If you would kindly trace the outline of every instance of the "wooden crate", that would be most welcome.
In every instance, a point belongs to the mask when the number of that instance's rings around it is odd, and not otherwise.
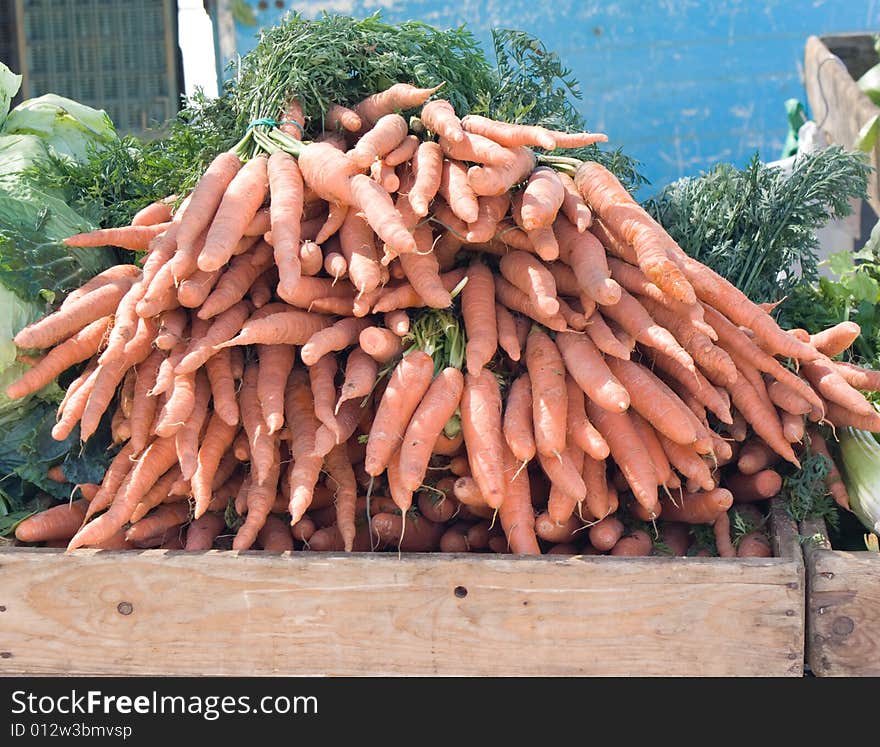
[[[459,556],[439,555],[264,553],[153,551],[134,552],[78,551],[73,555],[41,548],[0,548],[0,674],[167,675],[768,675],[803,674],[804,569],[796,528],[779,506],[772,507],[774,558],[767,559]]]
[[[801,534],[814,539],[803,544],[807,578],[807,605],[806,662],[815,676],[880,676],[880,553],[865,551],[859,552],[832,550],[823,522],[802,522]]]
[[[862,127],[873,117],[880,114],[880,110],[859,88],[856,81],[878,58],[873,48],[873,37],[869,34],[845,34],[824,37],[810,36],[805,45],[805,85],[812,118],[832,143],[853,148]],[[868,200],[876,215],[880,214],[880,142],[870,152],[871,165],[875,168],[868,180]]]

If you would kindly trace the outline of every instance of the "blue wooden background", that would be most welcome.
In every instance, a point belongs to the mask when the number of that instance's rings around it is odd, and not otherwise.
[[[880,31],[880,2],[876,0],[811,0],[804,2],[775,0],[554,0],[545,3],[538,0],[326,0],[295,1],[255,12],[261,25],[272,25],[291,8],[313,18],[324,10],[363,17],[380,9],[385,21],[418,20],[445,27],[465,23],[486,45],[492,27],[515,27],[535,34],[560,55],[582,85],[583,97],[580,106],[591,129],[608,133],[610,140],[641,161],[652,186],[642,189],[641,198],[680,176],[700,173],[721,160],[744,165],[757,149],[764,161],[778,159],[788,129],[783,101],[794,97],[806,103],[802,78],[804,45],[808,35],[855,31]],[[256,41],[256,28],[236,26],[237,53],[245,53]]]

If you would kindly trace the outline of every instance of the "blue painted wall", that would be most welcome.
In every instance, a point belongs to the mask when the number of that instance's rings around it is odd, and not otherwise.
[[[554,0],[548,3],[537,0],[336,0],[285,1],[283,11],[270,1],[268,10],[256,11],[260,25],[272,25],[290,8],[312,18],[324,10],[363,17],[380,9],[388,22],[414,19],[445,27],[464,23],[486,44],[492,27],[513,26],[538,35],[579,78],[584,96],[580,106],[591,129],[606,132],[612,141],[640,160],[652,186],[643,190],[643,197],[680,176],[697,174],[722,160],[743,166],[757,149],[764,160],[778,159],[788,129],[783,102],[792,97],[806,102],[802,79],[804,44],[808,35],[855,31],[880,31],[880,0],[811,0],[805,3],[780,0]],[[241,55],[255,44],[256,29],[236,26],[237,48]]]

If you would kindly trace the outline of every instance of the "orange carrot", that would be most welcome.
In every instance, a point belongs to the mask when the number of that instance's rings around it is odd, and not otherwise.
[[[691,422],[684,412],[685,407],[677,397],[667,395],[659,385],[658,380],[646,369],[634,362],[611,358],[606,361],[608,367],[616,378],[626,389],[630,396],[631,406],[655,428],[676,443],[686,445],[694,443],[697,439],[697,435]]]
[[[28,517],[16,525],[15,536],[18,541],[27,543],[46,542],[57,540],[70,540],[83,523],[89,502],[85,498],[55,506]]]
[[[382,263],[387,264],[389,249],[393,256],[417,251],[416,242],[390,197],[383,187],[365,175],[357,174],[350,179],[351,199],[363,213],[367,221],[380,238],[386,245],[386,256]]]
[[[433,446],[444,427],[458,407],[461,398],[464,382],[461,372],[454,368],[446,367],[433,381],[413,414],[404,434],[400,450],[400,475],[403,486],[412,491],[417,490],[424,480]]]
[[[648,510],[655,510],[657,505],[657,479],[650,460],[650,455],[642,442],[629,417],[623,412],[609,412],[588,399],[586,403],[587,416],[608,444],[612,457],[620,469],[639,503]]]
[[[552,519],[558,523],[564,523],[573,513],[576,507],[586,499],[586,487],[582,476],[584,453],[575,445],[569,443],[559,457],[546,456],[539,453],[538,456],[542,469],[550,481],[551,485],[547,509]]]
[[[349,353],[345,373],[345,379],[340,389],[340,394],[336,404],[334,412],[338,414],[341,405],[347,401],[367,396],[372,390],[375,383],[377,372],[377,366],[376,361],[357,346]]]
[[[490,242],[495,235],[498,227],[505,215],[510,205],[510,196],[506,193],[495,196],[483,196],[477,198],[478,211],[476,219],[468,224],[466,233],[464,237],[467,242],[472,243]]]
[[[478,486],[487,503],[493,508],[498,508],[504,500],[505,490],[501,405],[501,397],[498,383],[493,374],[483,368],[478,375],[467,373],[460,407],[463,433],[471,471]]]
[[[192,493],[195,500],[195,519],[203,515],[211,499],[211,483],[220,463],[222,457],[231,446],[238,431],[238,426],[226,423],[214,412],[209,420],[199,448],[197,467],[191,479]]]
[[[679,301],[691,305],[697,301],[694,290],[682,271],[668,255],[666,246],[675,245],[671,238],[630,195],[610,171],[596,162],[584,162],[575,175],[575,182],[586,203],[602,221],[606,229],[620,240],[630,245],[635,249],[639,265],[650,281]]]
[[[556,149],[556,142],[554,136],[546,129],[542,127],[501,122],[477,115],[469,114],[461,120],[461,127],[467,132],[484,136],[506,147],[525,146],[536,146],[548,150]]]
[[[91,323],[116,312],[117,306],[133,284],[132,278],[120,278],[98,288],[79,298],[65,307],[24,328],[15,335],[14,342],[20,348],[47,348],[81,330]]]
[[[733,420],[730,410],[729,398],[707,380],[699,370],[693,372],[689,371],[677,361],[661,352],[653,349],[650,354],[654,369],[664,373],[677,384],[681,386],[724,423],[731,424]]]
[[[365,466],[367,473],[374,476],[380,475],[387,465],[390,458],[400,445],[405,431],[416,409],[430,386],[434,367],[433,359],[424,351],[416,351],[404,357],[397,365],[392,373],[375,415],[367,443]]]
[[[784,436],[789,443],[799,443],[803,440],[805,424],[803,416],[795,415],[789,413],[785,411],[780,411],[779,414]]]
[[[861,327],[855,322],[845,321],[831,327],[815,335],[810,335],[810,343],[821,353],[832,358],[846,350],[858,337],[861,333]]]
[[[361,130],[363,126],[363,122],[356,112],[343,106],[336,104],[332,104],[328,109],[325,116],[327,125],[336,130],[341,128],[350,132],[357,132]]]
[[[566,444],[567,408],[567,392],[565,378],[565,365],[560,351],[548,335],[534,327],[527,338],[525,361],[531,382],[532,392],[534,431],[537,453],[548,456],[558,456],[564,449]]]
[[[278,296],[285,298],[292,293],[301,275],[300,250],[301,228],[301,220],[303,209],[303,180],[299,167],[294,159],[282,150],[269,157],[267,168],[267,175],[272,196],[270,211],[275,263],[279,274]]]
[[[425,305],[435,308],[445,308],[451,305],[452,299],[441,278],[437,259],[431,250],[432,240],[432,233],[430,227],[425,224],[416,228],[414,232],[419,250],[418,254],[405,254],[400,256],[400,263],[410,284],[415,292],[420,296]]]
[[[280,430],[284,423],[284,397],[289,375],[295,360],[295,348],[287,345],[257,345],[259,364],[256,385],[258,398],[268,435]]]
[[[6,396],[12,399],[24,397],[37,391],[54,380],[61,373],[77,363],[88,359],[97,352],[106,336],[113,317],[107,316],[90,323],[81,330],[55,347],[35,365],[29,369],[18,379],[6,388]]]
[[[529,477],[526,471],[519,469],[517,458],[509,448],[503,448],[503,468],[507,485],[504,499],[499,508],[499,518],[511,552],[519,554],[541,554],[535,533],[535,520],[530,491]]]
[[[675,299],[663,291],[646,277],[638,267],[614,257],[608,257],[608,264],[613,278],[626,290],[633,295],[646,297],[676,316],[679,324],[689,324],[713,341],[717,340],[717,335],[713,328],[705,322],[703,306],[699,304],[687,305]],[[665,320],[659,319],[661,323],[665,324]]]
[[[662,497],[661,502],[664,519],[691,524],[713,523],[721,513],[726,513],[733,503],[733,496],[730,491],[723,488],[716,488],[709,491],[694,493],[686,493],[676,497],[675,502],[667,497]]]
[[[779,461],[779,455],[765,443],[758,439],[753,439],[746,442],[740,450],[737,465],[740,472],[745,475],[753,475],[767,467],[772,466]]]
[[[585,502],[578,508],[585,519],[584,510],[595,520],[600,520],[617,510],[617,498],[609,492],[606,474],[606,463],[604,459],[600,460],[595,459],[585,454],[583,461],[582,477],[586,490]]]
[[[131,523],[137,522],[145,516],[154,508],[163,503],[175,502],[179,499],[183,500],[184,496],[178,496],[176,492],[172,493],[178,480],[182,480],[182,474],[179,466],[175,466],[166,472],[145,495],[134,509],[130,518]]]
[[[769,315],[752,302],[738,289],[709,268],[690,258],[674,246],[671,250],[706,307],[711,306],[736,325],[752,330],[757,343],[770,354],[807,360],[814,360],[822,355],[810,345],[800,341],[783,331]]]
[[[588,531],[591,545],[601,552],[606,552],[610,550],[615,546],[622,536],[624,532],[624,524],[615,516],[608,516],[590,527]]]
[[[206,272],[210,272],[220,269],[232,256],[237,243],[242,237],[247,226],[254,217],[268,192],[267,158],[259,156],[247,162],[229,183],[207,233],[205,244],[198,258],[198,268]]]
[[[786,460],[799,467],[799,463],[789,443],[784,437],[781,424],[776,410],[771,406],[765,404],[748,381],[741,377],[733,384],[728,387],[733,403],[759,436],[775,451]]]
[[[499,195],[509,191],[511,187],[524,179],[534,170],[536,161],[534,153],[530,149],[523,147],[505,149],[507,157],[505,162],[497,165],[473,166],[468,170],[468,180],[477,195],[488,196]],[[467,158],[461,160],[477,160]]]
[[[559,313],[548,315],[542,312],[532,301],[528,295],[511,284],[505,278],[495,275],[495,297],[498,302],[512,311],[518,312],[551,329],[558,331],[563,331],[568,328],[566,321]]]
[[[609,317],[619,324],[622,328],[639,342],[645,346],[657,349],[675,359],[689,371],[694,372],[694,362],[692,358],[682,347],[671,333],[662,326],[658,325],[642,304],[625,291],[621,291],[621,299],[615,304],[603,307],[602,311],[605,316]]]
[[[400,338],[388,329],[380,327],[371,326],[362,330],[358,338],[360,348],[378,363],[387,363],[400,355],[404,349]]]
[[[510,311],[505,307],[497,303],[495,305],[495,312],[497,328],[497,347],[501,347],[512,361],[519,361],[521,356],[521,350],[516,332],[516,323]],[[468,345],[470,342],[470,335],[468,335]]]
[[[108,510],[102,515],[83,526],[70,541],[68,548],[70,550],[103,542],[124,526],[129,520],[132,512],[138,503],[161,476],[176,463],[176,453],[173,439],[158,438],[150,444],[125,477]]]
[[[436,99],[427,103],[423,106],[419,116],[426,127],[439,136],[453,143],[461,143],[465,138],[465,133],[461,122],[458,118],[451,103],[443,99]]]
[[[643,530],[636,529],[620,539],[611,550],[610,555],[615,556],[641,557],[650,555],[653,547],[653,542],[650,535]]]
[[[200,234],[209,227],[227,189],[242,167],[242,163],[237,156],[229,152],[223,152],[215,158],[200,178],[180,223],[176,238],[178,246],[185,248],[194,242]]]
[[[573,179],[563,172],[559,172],[558,176],[563,185],[565,192],[561,211],[569,221],[581,233],[591,226],[593,218],[592,213],[578,191]]]
[[[460,140],[455,141],[440,137],[438,141],[446,157],[458,160],[500,167],[507,165],[514,159],[514,151],[500,145],[496,142],[481,135],[463,132]]]
[[[395,149],[408,134],[408,126],[406,120],[397,113],[389,113],[381,116],[370,130],[359,139],[355,147],[346,155],[361,168],[368,168],[373,161],[386,155]]]
[[[555,170],[541,165],[533,171],[523,191],[521,208],[522,226],[526,231],[549,227],[553,224],[563,203],[565,195],[565,189]]]
[[[607,135],[600,133],[590,133],[588,132],[574,133],[561,132],[553,130],[549,130],[554,139],[556,148],[569,149],[584,147],[590,145],[600,142],[605,142],[608,140]]]
[[[873,405],[859,392],[849,385],[830,360],[803,361],[801,365],[801,372],[817,392],[829,402],[837,405],[856,414],[871,417],[876,413]]]
[[[385,156],[383,160],[386,165],[393,168],[405,163],[411,160],[415,154],[420,144],[419,138],[415,135],[407,135],[399,145]]]
[[[151,240],[168,229],[173,224],[170,221],[155,225],[133,225],[117,228],[106,228],[78,234],[63,239],[64,244],[71,247],[90,247],[113,246],[133,251],[146,251]]]
[[[630,350],[617,339],[604,319],[597,310],[588,318],[586,330],[587,334],[597,349],[606,355],[612,356],[626,360],[630,360]]]
[[[388,312],[384,314],[384,323],[385,327],[393,331],[395,335],[402,337],[406,336],[410,330],[410,317],[404,309],[399,309]]]
[[[164,536],[177,529],[188,520],[190,509],[188,502],[178,502],[159,506],[150,514],[131,525],[125,534],[126,539],[132,542],[143,542],[158,536]]]
[[[336,393],[335,380],[337,369],[336,356],[324,355],[308,369],[310,388],[313,398],[313,408],[315,416],[335,433],[336,430],[336,420],[334,414]]]
[[[616,280],[612,279],[604,249],[594,235],[588,232],[580,232],[566,219],[558,219],[554,225],[554,229],[559,242],[561,256],[574,272],[579,288],[598,303],[606,306],[618,303],[621,295],[621,289]]]
[[[750,474],[745,474],[738,472],[732,472],[724,480],[724,487],[732,492],[735,503],[750,503],[764,500],[774,497],[780,492],[782,485],[782,477],[778,472],[766,469]]]
[[[373,231],[364,219],[354,211],[349,211],[342,224],[339,235],[340,247],[347,262],[349,275],[352,283],[360,293],[367,293],[378,287],[382,281],[381,269],[377,257]]]
[[[344,549],[348,552],[352,551],[356,535],[355,518],[357,491],[355,475],[346,453],[345,447],[342,443],[330,451],[325,459],[325,465],[329,478],[328,484],[335,497],[335,507],[337,524],[344,543]]]
[[[409,202],[416,215],[420,217],[426,216],[431,202],[439,190],[442,177],[443,153],[440,146],[434,142],[429,141],[421,143],[413,159],[414,181],[409,193]]]
[[[248,302],[240,301],[220,314],[211,322],[204,334],[198,335],[194,333],[183,356],[174,368],[175,376],[193,372],[202,366],[220,349],[227,346],[227,341],[240,339],[241,334],[235,337],[247,319],[250,309]]]
[[[237,532],[233,541],[233,550],[248,550],[256,540],[259,532],[263,527],[272,509],[277,489],[280,472],[280,457],[278,453],[278,442],[277,434],[268,439],[273,447],[273,454],[267,460],[267,471],[263,476],[263,481],[252,480],[248,488],[246,497],[247,507],[247,514],[244,522]]]
[[[527,252],[514,251],[501,258],[500,269],[503,276],[512,284],[528,295],[532,302],[544,315],[551,316],[559,312],[559,302],[557,298],[557,289],[553,276],[539,260]]]
[[[560,524],[555,522],[546,511],[534,518],[535,526],[535,531],[538,537],[546,541],[556,543],[571,542],[579,538],[575,531],[582,526],[576,515],[572,514],[567,521]]]
[[[528,373],[522,373],[511,383],[506,396],[506,404],[502,426],[502,431],[508,447],[517,460],[521,463],[529,462],[536,454],[532,408],[532,384]]]
[[[374,123],[382,116],[393,112],[406,110],[421,106],[439,89],[442,84],[431,88],[419,88],[407,83],[395,83],[387,89],[367,97],[354,107],[354,111],[367,123]]]
[[[562,332],[557,335],[556,342],[569,373],[587,397],[601,407],[611,412],[622,412],[628,408],[630,403],[630,394],[611,372],[607,364],[588,336],[571,332]]]
[[[832,364],[834,369],[850,386],[861,391],[880,391],[880,371],[863,368],[846,362],[834,361]]]
[[[453,159],[444,159],[443,164],[439,189],[439,193],[446,201],[455,216],[466,223],[473,223],[479,218],[479,204],[477,198],[468,182],[466,165],[460,161]]]
[[[184,549],[188,551],[204,551],[212,549],[215,540],[226,527],[225,521],[222,514],[217,512],[210,512],[195,520],[188,526]]]
[[[339,321],[314,333],[303,346],[300,352],[303,362],[308,366],[314,365],[318,359],[331,352],[342,350],[352,345],[358,340],[360,333],[370,325],[370,320],[362,318],[347,318]]]
[[[461,293],[461,306],[467,339],[466,352],[467,370],[475,376],[494,356],[498,345],[497,330],[497,322],[495,317],[494,286],[492,273],[486,265],[475,261],[467,269],[467,281]]]
[[[176,195],[172,195],[156,201],[146,206],[137,212],[133,217],[131,221],[131,226],[141,226],[161,224],[172,219],[173,204],[177,197]]]
[[[258,533],[256,541],[262,550],[269,552],[288,552],[294,549],[293,537],[290,528],[287,523],[278,517],[270,514],[266,519],[265,523]]]
[[[303,345],[317,332],[329,325],[331,319],[325,315],[297,310],[292,310],[245,321],[239,328],[238,334],[232,337],[225,337],[223,342],[213,342],[213,338],[221,336],[219,331],[216,335],[209,333],[212,338],[210,350],[215,351],[221,349],[240,345],[261,344],[273,345],[277,344],[296,345]],[[199,351],[208,344],[206,343],[198,347]]]
[[[404,517],[396,514],[386,513],[378,513],[370,519],[370,529],[379,539],[380,544],[386,547],[395,547],[404,552],[426,552],[436,550],[439,545],[440,538],[443,533],[444,527],[429,521],[423,517]]]

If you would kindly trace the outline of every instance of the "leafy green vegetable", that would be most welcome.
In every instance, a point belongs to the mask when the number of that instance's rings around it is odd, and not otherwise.
[[[724,163],[700,177],[680,179],[666,188],[646,207],[687,253],[718,272],[756,302],[774,301],[817,279],[818,247],[815,231],[831,219],[846,216],[851,210],[849,200],[865,196],[869,166],[862,156],[834,146],[817,153],[802,155],[795,160],[791,173],[761,164],[756,155],[743,171]]]
[[[8,113],[11,102],[13,98],[19,90],[22,80],[22,76],[14,74],[7,66],[0,62],[0,125],[2,125]]]
[[[29,134],[38,136],[51,152],[80,161],[88,159],[90,145],[97,143],[108,143],[116,139],[116,133],[108,114],[55,94],[49,94],[22,102],[9,113],[0,131],[6,135]]]
[[[845,251],[833,254],[825,262],[838,279],[822,277],[817,284],[798,288],[780,307],[780,319],[788,326],[802,328],[813,334],[847,319],[860,325],[861,334],[844,354],[846,358],[858,363],[876,367],[880,362],[880,266],[880,253],[877,246],[880,231],[876,226],[871,238],[863,249],[857,252]]]
[[[92,148],[115,140],[115,133],[105,113],[51,94],[21,103],[6,116],[0,128],[0,517],[0,533],[13,530],[15,524],[49,497],[65,498],[71,487],[47,479],[47,469],[63,460],[79,436],[75,433],[61,443],[51,437],[56,405],[63,392],[54,381],[34,395],[14,401],[5,397],[6,386],[23,374],[25,367],[16,361],[17,349],[13,342],[15,333],[47,312],[47,305],[118,260],[112,249],[71,249],[61,242],[66,236],[95,228],[95,224],[68,205],[63,183],[38,187],[33,174],[53,174],[53,164],[72,164],[77,158],[87,158]],[[15,94],[19,79],[0,63],[0,90],[6,98]],[[94,447],[104,450],[110,436],[95,441]],[[90,455],[96,466],[102,457]],[[6,102],[0,109],[6,115]]]
[[[822,454],[812,451],[807,437],[803,451],[799,456],[801,467],[784,477],[781,493],[787,512],[795,521],[801,521],[807,518],[823,519],[832,527],[837,527],[839,522],[838,508],[832,497],[828,494],[825,481],[831,466],[830,460]]]

